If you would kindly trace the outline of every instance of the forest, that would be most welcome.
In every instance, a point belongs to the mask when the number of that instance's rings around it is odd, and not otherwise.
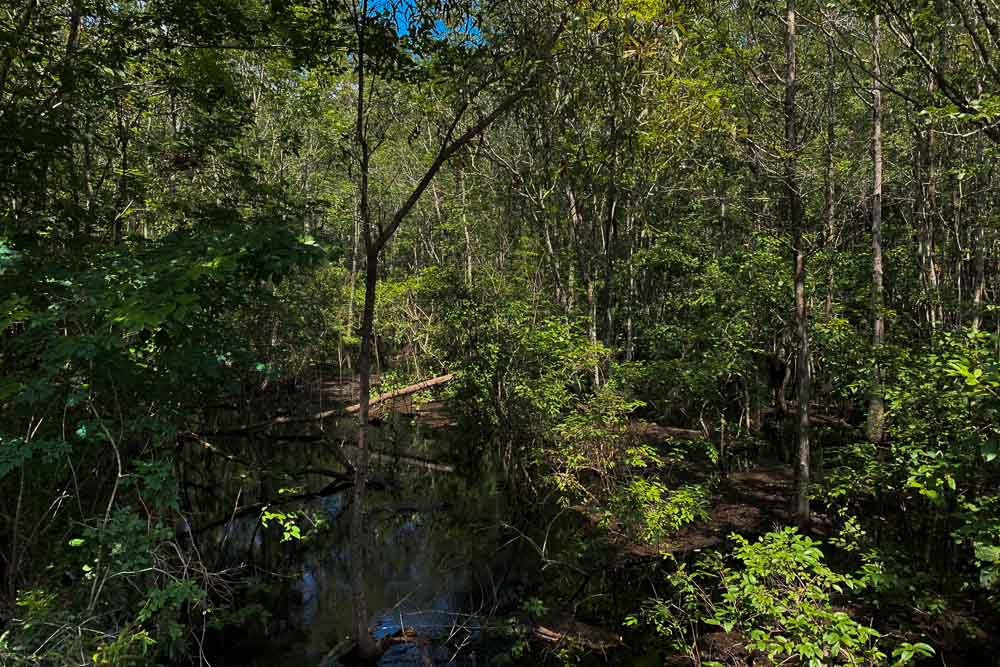
[[[336,665],[931,666],[1000,665],[1000,212],[1000,3],[987,0],[0,0],[0,666],[329,667]]]

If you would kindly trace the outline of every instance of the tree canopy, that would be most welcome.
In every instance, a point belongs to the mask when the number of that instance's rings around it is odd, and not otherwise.
[[[391,398],[438,392],[445,412],[471,439],[463,460],[470,471],[496,455],[520,510],[516,536],[538,549],[537,575],[498,616],[540,618],[539,605],[627,635],[627,649],[580,641],[547,646],[522,628],[503,650],[506,661],[617,661],[652,655],[693,664],[885,664],[984,664],[996,655],[1000,614],[1000,223],[996,210],[1000,143],[1000,16],[985,0],[736,0],[11,0],[0,8],[0,661],[13,665],[210,664],[234,629],[258,628],[285,603],[259,592],[278,583],[264,539],[295,559],[293,546],[327,524],[314,499],[340,494],[350,526],[353,658],[372,659],[388,645],[369,630],[370,489],[389,484],[371,469],[381,422],[394,419]],[[316,461],[287,471],[270,457],[295,439],[337,449],[335,471]],[[226,550],[238,516],[253,519],[245,557]],[[658,556],[647,577],[606,563]],[[553,555],[546,545],[553,524],[574,535]],[[332,393],[329,368],[348,394]]]

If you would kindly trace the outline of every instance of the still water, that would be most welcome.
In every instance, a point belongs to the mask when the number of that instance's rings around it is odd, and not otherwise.
[[[486,665],[488,654],[505,649],[505,638],[482,631],[492,617],[511,606],[522,583],[517,579],[530,557],[517,537],[515,510],[502,471],[487,447],[452,427],[430,426],[418,419],[395,415],[372,431],[371,488],[366,507],[370,539],[365,570],[371,626],[377,639],[410,628],[421,641],[393,646],[381,657],[380,665]],[[349,524],[350,487],[330,494],[331,474],[301,473],[306,470],[343,471],[342,458],[351,454],[350,445],[339,450],[338,438],[331,436],[319,441],[227,441],[225,450],[237,453],[229,460],[213,455],[188,463],[185,473],[195,494],[188,502],[204,509],[205,525],[209,517],[244,512],[233,521],[204,532],[198,543],[209,544],[228,567],[239,565],[268,584],[268,592],[259,599],[271,617],[265,622],[249,622],[247,632],[227,634],[211,664],[259,667],[319,665],[328,651],[349,635],[351,615]],[[284,539],[280,521],[261,522],[265,502],[267,511],[287,515],[305,539]],[[325,489],[327,494],[307,499],[288,500]],[[262,475],[250,472],[250,467],[268,471]]]

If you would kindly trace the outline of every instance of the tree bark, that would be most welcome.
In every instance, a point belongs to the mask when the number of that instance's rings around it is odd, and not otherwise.
[[[368,626],[369,615],[365,571],[367,559],[368,530],[365,521],[365,500],[369,457],[367,447],[374,310],[376,293],[379,247],[373,236],[369,191],[369,180],[371,152],[368,139],[366,100],[366,27],[368,16],[368,0],[363,0],[354,20],[357,40],[357,79],[356,138],[359,150],[359,217],[366,255],[365,274],[365,295],[360,332],[360,346],[358,364],[359,380],[358,449],[354,463],[354,483],[351,513],[350,536],[350,554],[352,601],[352,634],[361,660],[373,660],[377,653],[377,646]]]
[[[935,163],[936,134],[932,126],[928,126],[920,136],[920,150],[921,182],[922,191],[920,201],[920,242],[919,249],[922,280],[927,302],[926,318],[933,331],[940,325],[939,311],[940,307],[940,295],[938,273],[935,254],[935,210],[937,195]],[[927,82],[928,95],[933,96],[936,90],[936,78],[930,73]]]
[[[972,311],[970,325],[973,331],[979,331],[982,323],[983,307],[983,301],[985,290],[985,247],[986,241],[982,219],[986,212],[986,207],[984,203],[984,194],[992,177],[992,169],[983,177],[976,177],[976,193],[974,201],[976,222],[971,238],[973,257],[972,282],[971,286],[972,296]],[[977,164],[983,165],[983,146],[981,140],[977,140],[976,149],[976,158]],[[982,95],[982,84],[980,80],[977,84],[978,93]]]
[[[835,96],[834,81],[835,75],[832,37],[827,38],[827,78],[826,101],[826,133],[824,185],[824,227],[825,245],[829,248],[833,247],[835,243],[834,219],[835,215],[835,172],[834,165],[835,123]],[[827,272],[827,290],[825,308],[827,320],[833,317],[834,268],[833,256],[831,252]]]
[[[877,444],[882,442],[884,429],[884,391],[880,356],[884,340],[882,234],[882,194],[883,168],[882,145],[882,111],[881,82],[880,15],[876,14],[874,21],[874,69],[872,99],[873,132],[872,137],[873,183],[871,222],[873,261],[872,288],[873,348],[872,382],[867,423],[867,436],[869,441]]]
[[[797,374],[798,420],[798,452],[796,468],[796,514],[803,525],[810,523],[809,485],[810,477],[809,404],[811,395],[810,359],[806,289],[806,254],[804,246],[804,218],[797,174],[796,77],[796,13],[795,0],[787,0],[786,11],[786,66],[784,110],[785,114],[785,171],[788,221],[793,235],[794,269],[794,295],[798,344]]]
[[[468,287],[472,287],[473,277],[473,258],[471,238],[469,228],[467,217],[467,200],[466,181],[464,172],[459,171],[459,180],[461,193],[462,213],[461,215],[464,235],[465,247],[465,280]]]
[[[367,561],[368,532],[364,517],[365,503],[365,488],[367,481],[369,457],[367,438],[369,427],[369,408],[374,308],[376,292],[378,252],[368,251],[365,273],[365,298],[360,335],[361,340],[358,366],[359,374],[358,447],[354,464],[354,483],[351,513],[351,567],[353,632],[360,656],[366,659],[376,657],[377,647],[368,627],[368,607],[364,565]]]
[[[128,188],[127,172],[129,167],[128,158],[129,132],[129,123],[126,117],[126,105],[124,97],[120,95],[117,100],[118,114],[118,125],[120,154],[120,173],[117,184],[115,215],[112,224],[112,241],[115,246],[120,245],[123,239],[124,231],[124,219],[127,213],[128,204],[127,200]]]
[[[972,314],[971,327],[973,331],[977,331],[981,328],[983,308],[983,299],[985,291],[985,249],[986,241],[982,223],[978,223],[976,228],[974,239],[974,270],[972,294]]]

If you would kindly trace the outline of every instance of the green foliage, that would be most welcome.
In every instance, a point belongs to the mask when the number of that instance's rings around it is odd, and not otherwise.
[[[715,626],[742,636],[748,650],[761,651],[770,661],[796,660],[808,665],[843,664],[881,664],[887,658],[879,647],[880,633],[856,620],[840,606],[844,597],[864,585],[865,577],[835,572],[825,563],[820,543],[799,534],[792,527],[763,535],[756,543],[733,534],[734,548],[731,555],[707,554],[692,566],[682,565],[668,578],[672,591],[672,597],[651,599],[640,614],[629,618],[627,625],[650,624],[674,649],[689,652],[705,629]],[[917,657],[934,653],[927,644],[900,643],[893,651],[894,664],[907,664]]]
[[[284,512],[271,510],[266,507],[261,510],[260,521],[262,526],[268,527],[272,521],[276,522],[282,529],[282,542],[295,541],[299,541],[304,539],[302,529],[298,523],[299,516],[297,512],[293,511],[288,511]]]
[[[919,539],[911,543],[906,534],[890,530],[888,535],[896,544],[886,552],[903,552],[889,560],[877,586],[883,596],[903,604],[910,597],[919,608],[926,606],[921,596],[938,587],[984,590],[995,600],[999,574],[995,548],[1000,542],[1000,506],[987,481],[996,473],[997,426],[996,368],[992,350],[994,343],[986,334],[968,332],[960,334],[945,333],[937,337],[932,349],[919,354],[901,351],[886,360],[895,380],[887,389],[890,446],[879,450],[871,444],[853,444],[830,455],[834,470],[827,478],[822,495],[827,505],[846,516],[867,517],[866,508],[875,502],[901,504],[922,510],[908,517],[911,526],[918,526]],[[963,556],[938,578],[929,574],[935,565],[926,559],[937,550],[957,549]],[[871,533],[876,527],[863,519],[859,531]],[[923,564],[920,568],[902,553],[910,553]],[[871,546],[870,538],[862,538],[860,550]]]
[[[875,634],[837,606],[862,601],[893,622],[915,608],[937,623],[963,602],[986,617],[1000,608],[1000,376],[996,294],[996,96],[988,89],[997,45],[980,38],[997,24],[996,10],[978,3],[971,23],[957,4],[921,2],[894,16],[879,45],[898,103],[884,110],[884,345],[873,345],[870,144],[872,116],[866,98],[838,95],[873,58],[869,34],[802,29],[798,38],[800,146],[786,146],[781,72],[771,72],[785,45],[781,21],[751,2],[682,6],[655,0],[364,3],[237,0],[19,3],[0,10],[0,499],[0,608],[16,614],[0,639],[0,662],[136,664],[184,660],[198,629],[246,617],[225,612],[235,593],[184,534],[195,514],[181,469],[192,434],[258,421],[256,400],[290,377],[335,363],[343,377],[356,368],[365,268],[378,273],[374,347],[383,391],[446,369],[458,373],[449,390],[453,408],[500,443],[508,466],[542,497],[598,517],[628,540],[656,544],[711,516],[714,464],[731,465],[735,447],[758,454],[765,435],[785,446],[787,427],[767,364],[794,359],[791,239],[799,230],[809,255],[805,280],[814,386],[815,504],[840,525],[832,544],[859,574],[836,575],[807,538],[786,531],[737,545],[729,559],[709,559],[673,577],[679,619],[659,618],[657,627],[685,649],[708,622],[734,629],[765,654],[802,663],[876,660]],[[317,525],[306,509],[269,506],[259,520],[284,542],[305,540]],[[706,433],[692,447],[642,441],[633,423],[640,416]],[[882,443],[859,442],[868,397],[884,388],[888,419]],[[875,5],[824,4],[822,22],[868,28]],[[929,653],[911,632],[883,661],[904,663]],[[405,200],[407,220],[375,258],[369,252]],[[787,188],[801,193],[807,229],[788,228]],[[441,150],[464,134],[463,150]]]
[[[824,563],[819,544],[790,528],[763,536],[760,541],[751,544],[739,536],[733,536],[736,545],[734,556],[744,567],[743,571],[732,573],[722,578],[722,598],[713,616],[705,621],[728,629],[739,628],[750,637],[752,647],[763,652],[772,660],[793,657],[813,666],[843,659],[850,663],[876,662],[885,657],[874,647],[880,633],[859,623],[833,606],[832,597],[858,586],[856,578],[835,573]]]
[[[102,644],[94,653],[92,657],[94,664],[99,666],[128,665],[143,665],[148,663],[150,655],[156,644],[146,631],[142,629],[125,628],[111,643]]]
[[[639,543],[658,544],[666,538],[675,534],[682,528],[693,523],[707,521],[710,517],[711,492],[709,485],[686,485],[672,489],[657,481],[650,481],[642,477],[635,477],[627,482],[610,500],[611,513]]]
[[[477,421],[500,433],[529,440],[543,438],[561,418],[570,413],[589,388],[594,368],[606,362],[608,352],[600,343],[591,343],[574,322],[566,317],[547,317],[542,313],[533,312],[531,305],[516,293],[517,284],[506,285],[496,293],[472,294],[454,291],[452,286],[438,283],[438,295],[449,299],[441,334],[449,339],[440,346],[461,359],[460,377],[454,391],[458,407],[467,413],[476,415]]]

